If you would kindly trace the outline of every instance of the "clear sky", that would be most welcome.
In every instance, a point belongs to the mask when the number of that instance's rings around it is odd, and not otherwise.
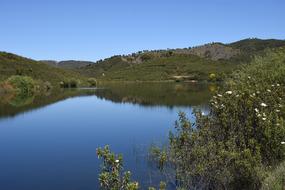
[[[18,54],[35,59],[42,59],[65,60],[69,59],[84,60],[96,60],[118,54],[126,54],[146,49],[158,49],[186,47],[217,41],[226,43],[249,37],[285,39],[285,0],[0,0],[0,50]]]

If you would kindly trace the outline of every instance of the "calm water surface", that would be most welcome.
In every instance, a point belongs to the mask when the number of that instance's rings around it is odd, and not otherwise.
[[[133,179],[141,181],[143,188],[155,182],[161,178],[156,170],[147,163],[146,155],[148,147],[153,143],[161,144],[167,141],[168,133],[172,128],[179,111],[185,111],[190,118],[194,119],[191,114],[193,107],[198,107],[207,112],[207,105],[210,95],[208,86],[180,84],[109,84],[104,89],[90,90],[64,91],[43,96],[20,100],[15,97],[1,97],[0,106],[0,189],[7,190],[85,190],[98,189],[98,174],[100,163],[96,155],[96,148],[109,144],[112,150],[118,153],[122,153],[124,157],[125,169],[133,171]]]

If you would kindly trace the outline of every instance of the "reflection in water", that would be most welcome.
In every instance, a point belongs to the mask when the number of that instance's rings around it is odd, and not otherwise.
[[[168,133],[177,117],[178,110],[185,111],[190,118],[193,106],[201,108],[206,112],[210,93],[209,86],[205,85],[177,83],[108,83],[97,89],[78,89],[57,91],[50,94],[38,95],[34,97],[18,97],[10,95],[1,96],[0,107],[0,189],[28,190],[33,189],[40,189],[45,190],[98,189],[98,173],[100,164],[96,157],[95,148],[109,144],[113,151],[124,154],[125,169],[133,171],[133,179],[140,181],[143,188],[158,183],[162,177],[150,166],[146,159],[148,148],[152,143],[156,144],[166,142]]]
[[[82,95],[89,95],[87,94],[91,92],[85,92],[78,90],[59,90],[61,91],[56,91],[52,93],[47,93],[38,95],[30,96],[10,93],[1,95],[0,104],[0,118],[12,117],[17,115],[17,114],[35,109],[40,108],[53,103],[72,97],[74,97]]]
[[[114,102],[125,102],[138,104],[146,106],[150,106],[159,105],[172,107],[175,106],[197,106],[206,105],[211,95],[210,91],[216,89],[215,85],[211,85],[191,83],[108,83],[104,84],[105,90],[95,92],[97,96],[103,98],[110,100]]]
[[[64,89],[53,92],[35,96],[27,96],[12,94],[5,94],[1,95],[0,104],[0,118],[12,117],[20,113],[43,107],[44,106],[73,97],[80,96],[90,96],[94,95],[99,98],[109,100],[116,103],[129,103],[138,104],[144,106],[165,106],[172,108],[175,106],[197,106],[204,111],[207,112],[207,103],[211,95],[210,92],[216,89],[216,85],[179,83],[106,83],[100,88],[95,89],[90,88],[84,89],[72,89],[64,90]]]

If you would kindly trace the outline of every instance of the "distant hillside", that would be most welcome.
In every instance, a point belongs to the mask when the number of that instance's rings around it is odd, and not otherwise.
[[[212,43],[200,46],[190,48],[146,51],[139,52],[128,55],[120,55],[98,61],[96,64],[91,64],[81,68],[79,70],[82,74],[104,80],[129,80],[150,81],[173,80],[208,80],[211,73],[218,79],[223,78],[224,75],[231,72],[241,64],[248,63],[252,58],[252,57],[261,53],[267,48],[277,48],[285,45],[285,40],[263,40],[253,38],[255,39],[247,39],[228,44],[216,43]]]
[[[94,62],[86,61],[79,61],[71,60],[56,62],[58,61],[48,60],[41,60],[40,62],[47,64],[51,66],[52,66],[65,69],[78,69],[82,67],[84,67],[91,64],[94,64]]]
[[[276,48],[280,47],[285,46],[285,40],[268,39],[264,40],[259,39],[255,38],[249,38],[251,39],[246,39],[238,41],[233,43],[227,44],[228,47],[233,47],[231,48],[239,49],[241,52],[249,54],[254,54],[254,53],[262,51],[267,48]]]
[[[30,59],[13,54],[4,52],[0,52],[0,81],[4,80],[13,75],[22,75],[29,76],[33,78],[38,80],[47,81],[51,82],[54,86],[58,86],[60,82],[66,79],[75,78],[81,80],[85,80],[85,77],[76,72],[62,69],[53,67],[50,66],[41,62]]]

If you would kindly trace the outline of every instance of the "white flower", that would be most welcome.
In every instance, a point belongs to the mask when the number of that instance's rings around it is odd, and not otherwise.
[[[267,107],[268,106],[264,103],[259,104],[263,107]]]
[[[257,108],[253,109],[256,110],[254,111],[258,113],[259,111]]]
[[[259,91],[255,92],[258,94],[261,92]]]
[[[259,117],[261,117],[261,114],[256,115]]]
[[[285,145],[285,142],[281,142],[282,145]]]
[[[115,160],[116,163],[119,163],[119,160]]]
[[[277,109],[276,111],[277,113],[281,111]]]
[[[278,124],[277,122],[276,126],[280,126],[279,122]]]
[[[275,85],[279,87],[281,85],[279,84]]]
[[[271,90],[269,89],[267,89],[267,92],[271,92]]]
[[[248,75],[248,79],[251,79],[250,75],[249,77]]]
[[[276,85],[273,85],[275,84],[271,85],[273,87]]]
[[[228,91],[225,93],[231,95],[232,93],[232,91]]]
[[[239,97],[238,93],[236,96],[237,97]]]
[[[218,97],[222,97],[222,95],[221,94],[217,94]]]
[[[267,119],[265,117],[261,119],[264,121]]]

